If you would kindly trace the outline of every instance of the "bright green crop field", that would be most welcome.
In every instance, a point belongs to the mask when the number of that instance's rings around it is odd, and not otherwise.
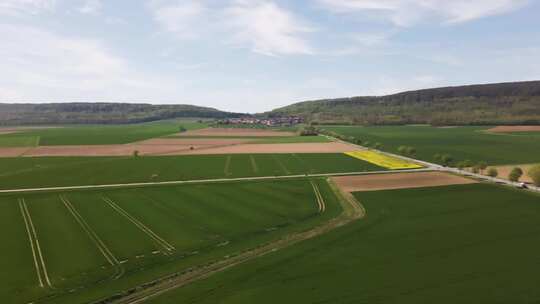
[[[469,303],[538,303],[540,299],[538,284],[540,239],[540,195],[483,184],[354,193],[367,210],[367,217],[332,232],[220,273],[208,279],[183,287],[148,302],[153,304],[178,303],[208,304],[277,303],[438,303],[442,304]]]
[[[310,179],[298,179],[286,181],[206,184],[169,187],[150,187],[105,191],[77,191],[62,193],[0,195],[0,236],[2,240],[2,258],[0,262],[0,297],[3,303],[86,303],[106,297],[161,277],[185,270],[190,267],[207,263],[275,239],[288,233],[304,230],[337,216],[342,210],[333,192],[323,179],[313,179],[325,200],[326,210],[321,214]]]
[[[383,150],[396,153],[398,147],[402,145],[415,147],[417,151],[417,158],[435,163],[434,154],[451,154],[456,161],[466,160],[476,161],[486,161],[489,165],[518,164],[540,162],[540,133],[516,134],[495,134],[483,132],[490,127],[463,127],[441,128],[426,126],[392,126],[372,127],[350,126],[322,126],[322,128],[348,136],[352,136],[364,142],[368,141],[372,144],[378,142],[383,144]]]
[[[172,134],[179,132],[179,127],[182,126],[187,129],[195,129],[204,127],[207,125],[191,121],[163,121],[150,123],[123,125],[69,126],[38,129],[30,129],[15,133],[0,135],[0,147],[27,146],[35,146],[40,145],[44,146],[65,145],[93,145],[122,144],[129,143]]]
[[[197,155],[175,156],[111,157],[80,157],[0,158],[0,189],[19,189],[43,187],[93,185],[144,182],[155,182],[181,180],[190,180],[268,176],[277,176],[307,174],[376,171],[384,171],[385,169],[343,154],[236,154],[234,155]]]

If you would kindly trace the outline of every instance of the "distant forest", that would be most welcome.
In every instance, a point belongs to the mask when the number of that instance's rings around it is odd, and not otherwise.
[[[49,104],[0,104],[0,125],[6,126],[21,125],[81,124],[115,124],[138,123],[169,119],[190,117],[219,119],[242,116],[242,114],[225,112],[210,108],[200,107],[189,105],[161,105],[139,104],[117,103],[53,103]]]
[[[459,125],[532,124],[536,125],[540,124],[540,81],[491,84],[440,88],[411,91],[385,96],[373,96],[318,100],[301,102],[265,113],[266,116],[298,115],[314,123],[377,125],[408,124]]]

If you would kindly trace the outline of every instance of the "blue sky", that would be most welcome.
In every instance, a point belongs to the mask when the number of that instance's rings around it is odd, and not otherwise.
[[[249,0],[0,0],[0,102],[53,102],[96,101],[170,103],[193,104],[240,112],[261,112],[298,101],[330,97],[389,94],[405,90],[440,86],[540,79],[540,1],[532,0]]]

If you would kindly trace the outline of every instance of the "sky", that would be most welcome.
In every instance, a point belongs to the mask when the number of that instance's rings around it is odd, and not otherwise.
[[[540,0],[221,0],[0,0],[0,102],[10,103],[33,102],[125,102],[167,104],[191,104],[238,112],[262,112],[303,100],[370,95],[383,95],[408,90],[443,86],[540,79]]]

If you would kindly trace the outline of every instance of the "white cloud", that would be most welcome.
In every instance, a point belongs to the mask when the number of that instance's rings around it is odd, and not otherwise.
[[[248,44],[254,52],[266,55],[314,54],[313,49],[302,35],[314,31],[314,29],[306,25],[295,15],[272,2],[263,0],[259,1],[255,0],[236,0],[233,5],[226,10],[226,17],[230,26],[235,33],[234,36],[235,41],[242,44]]]
[[[462,23],[490,16],[506,13],[522,7],[531,0],[422,0],[317,0],[322,6],[338,13],[364,12],[367,18],[374,16],[389,21],[395,25],[404,27],[413,25],[426,20],[436,19],[445,23]]]
[[[99,13],[102,9],[103,5],[101,0],[86,0],[82,7],[79,8],[79,11],[84,14],[89,14],[94,15]]]
[[[0,0],[0,15],[16,16],[26,14],[35,15],[43,12],[55,10],[54,9],[56,5],[56,0]]]
[[[172,33],[179,38],[189,39],[197,37],[200,29],[202,19],[207,10],[202,1],[181,0],[171,4],[172,3],[163,4],[163,2],[155,1],[150,4],[150,8],[152,12],[154,19],[164,30]]]
[[[0,25],[0,39],[2,43],[0,50],[0,68],[1,72],[0,77],[2,98],[15,98],[27,100],[34,100],[55,99],[59,101],[74,100],[96,100],[92,98],[131,98],[142,97],[150,92],[160,90],[168,86],[173,87],[172,82],[168,82],[139,73],[131,68],[127,62],[107,49],[100,41],[90,39],[68,38],[43,30],[27,26]]]

